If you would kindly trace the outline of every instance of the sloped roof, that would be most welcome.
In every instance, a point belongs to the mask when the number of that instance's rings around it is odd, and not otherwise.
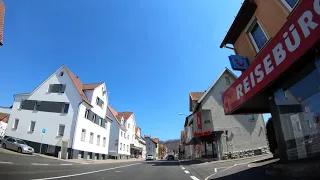
[[[190,92],[190,94],[191,100],[196,101],[200,99],[201,97],[205,92]]]
[[[215,85],[224,73],[227,72],[233,77],[236,79],[238,78],[231,70],[226,67],[218,77],[205,92],[198,101],[198,103],[202,103],[201,102],[204,98]]]
[[[107,107],[110,111],[111,113],[115,118],[117,122],[122,128],[126,129],[126,127],[122,125],[118,118],[118,113],[114,108],[109,105]]]
[[[135,129],[135,135],[136,133],[137,135],[139,128],[141,133],[141,130],[139,126],[136,126]]]
[[[102,84],[104,83],[102,82],[98,83],[86,84],[83,84],[83,88],[81,89],[86,90],[92,90],[96,88]]]
[[[80,79],[81,78],[76,77],[67,67],[65,67],[70,77],[76,88],[83,100],[84,101],[89,105],[92,106],[90,102],[87,98],[84,92],[83,91],[83,84]]]
[[[158,144],[159,142],[159,138],[152,138],[153,141]]]
[[[118,112],[118,116],[121,117],[125,118],[123,119],[126,120],[134,113],[132,112],[126,111],[128,112]]]
[[[5,122],[7,122],[7,116],[9,115],[1,113],[0,114],[0,121]]]

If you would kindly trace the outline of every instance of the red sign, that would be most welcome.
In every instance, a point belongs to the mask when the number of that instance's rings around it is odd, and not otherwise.
[[[231,114],[252,97],[261,91],[265,87],[279,76],[283,72],[288,68],[296,61],[320,39],[320,0],[303,0],[298,6],[295,11],[276,35],[257,56],[255,60],[248,68],[223,94],[223,101],[225,114]]]
[[[200,113],[198,111],[196,114],[197,122],[196,120],[198,128],[199,129],[201,129],[202,128],[201,117]]]

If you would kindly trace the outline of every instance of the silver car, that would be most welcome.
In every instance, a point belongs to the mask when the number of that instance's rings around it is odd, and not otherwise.
[[[32,154],[34,153],[34,149],[26,144],[23,140],[11,137],[8,137],[2,140],[2,146],[4,149],[8,149],[16,151],[20,153],[25,153]]]

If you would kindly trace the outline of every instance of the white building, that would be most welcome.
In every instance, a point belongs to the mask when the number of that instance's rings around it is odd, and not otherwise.
[[[146,156],[146,142],[143,138],[141,134],[141,128],[137,126],[135,129],[135,138],[134,147],[136,147],[137,151],[134,152],[136,152],[135,156],[141,158],[145,158]]]
[[[107,111],[107,115],[111,118],[114,123],[111,124],[110,131],[109,152],[109,156],[114,159],[128,159],[130,156],[130,143],[128,130],[125,125],[124,118],[119,116],[119,113],[110,106],[108,105]]]
[[[42,146],[41,153],[43,153],[64,158],[79,158],[106,159],[108,154],[110,127],[110,120],[106,119],[106,114],[108,102],[105,83],[87,84],[83,84],[68,68],[63,65],[51,75],[30,93],[14,95],[14,101],[9,120],[6,135],[22,139],[35,149],[36,152],[40,152],[40,144],[42,141]],[[44,135],[41,134],[45,131]]]
[[[150,136],[145,136],[146,144],[146,154],[149,155],[153,155],[157,160],[158,158],[158,145],[159,147],[157,140],[159,139],[155,138],[151,138]]]

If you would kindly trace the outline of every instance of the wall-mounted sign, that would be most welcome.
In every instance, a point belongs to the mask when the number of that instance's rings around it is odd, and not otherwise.
[[[280,104],[287,99],[287,98],[283,90],[284,89],[280,89],[278,90],[274,93],[274,97],[276,105],[279,105]]]
[[[232,55],[228,57],[230,58],[229,59],[232,69],[235,70],[243,71],[246,70],[248,68],[249,64],[248,58],[247,58],[243,56]]]

